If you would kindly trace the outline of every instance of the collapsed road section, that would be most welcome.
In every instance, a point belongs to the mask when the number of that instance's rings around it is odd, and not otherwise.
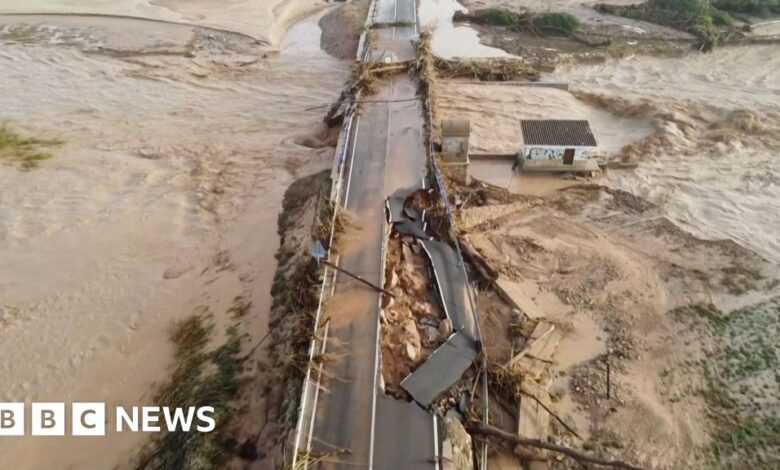
[[[445,336],[444,341],[412,372],[405,377],[400,385],[417,403],[426,408],[432,405],[436,398],[455,384],[472,364],[480,349],[478,329],[469,296],[469,288],[462,261],[455,250],[445,243],[434,239],[426,231],[425,210],[415,207],[399,196],[387,200],[388,218],[393,225],[393,232],[404,239],[401,244],[417,249],[424,255],[437,300],[445,318],[436,325],[438,334]],[[426,315],[428,308],[416,301],[410,309],[424,327],[432,327],[432,322]],[[407,294],[419,297],[413,286]],[[423,328],[423,334],[430,339],[429,329]],[[407,262],[411,255],[402,255]],[[395,288],[390,281],[388,288]],[[428,344],[435,342],[428,338]]]
[[[415,222],[387,223],[386,203],[395,195],[431,191],[426,180],[429,153],[426,149],[424,107],[415,81],[406,73],[373,78],[370,97],[362,96],[346,100],[342,133],[332,177],[334,181],[332,199],[338,210],[347,213],[357,228],[339,248],[328,253],[328,262],[365,280],[365,284],[326,268],[314,339],[302,397],[294,445],[293,468],[340,468],[425,469],[440,468],[443,426],[440,417],[428,410],[433,400],[461,377],[479,351],[473,312],[465,307],[468,287],[462,265],[451,248],[426,234],[423,213],[410,212]],[[400,230],[426,244],[417,256],[424,256],[434,275],[435,287],[423,284],[446,315],[447,337],[430,358],[404,381],[414,401],[388,396],[382,370],[381,339],[383,306],[388,297],[365,285],[385,286],[385,268],[389,235]],[[415,55],[418,31],[415,0],[376,0],[369,12],[370,27],[362,41],[363,51],[358,55],[363,71],[379,62],[404,72]]]

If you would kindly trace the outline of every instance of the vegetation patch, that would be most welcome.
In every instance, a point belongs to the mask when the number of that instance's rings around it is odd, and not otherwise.
[[[755,468],[759,469],[780,468],[780,370],[780,295],[770,300],[725,314],[712,305],[694,305],[681,308],[673,312],[676,318],[690,325],[699,336],[711,338],[713,345],[705,360],[696,362],[704,378],[704,385],[697,392],[705,398],[715,430],[711,444],[700,450],[701,459],[708,468]]]
[[[768,16],[772,14],[780,14],[780,1],[776,0],[713,0],[712,3],[717,9],[734,12],[754,14],[762,16]]]
[[[27,137],[13,130],[5,125],[0,125],[0,160],[5,160],[11,164],[16,165],[25,170],[31,170],[40,166],[41,162],[52,158],[52,154],[46,151],[41,150],[42,147],[49,147],[61,144],[61,141],[54,139],[43,139],[32,137]]]
[[[521,15],[504,8],[486,8],[488,9],[477,10],[473,16],[472,19],[475,23],[498,26],[515,26],[520,24],[521,20]]]
[[[169,381],[160,388],[154,398],[155,405],[176,408],[200,407],[209,406],[214,407],[215,431],[208,433],[176,431],[168,432],[152,440],[142,451],[137,461],[137,468],[169,468],[203,470],[220,468],[232,450],[230,440],[221,433],[236,411],[229,405],[236,396],[240,385],[238,377],[244,360],[240,353],[242,343],[247,336],[235,327],[228,328],[226,341],[216,348],[209,346],[215,328],[210,314],[202,312],[193,315],[177,324],[171,336],[176,349],[174,370]]]
[[[648,0],[643,3],[628,5],[613,5],[600,3],[593,6],[597,11],[629,18],[668,26],[691,33],[699,38],[701,50],[708,51],[718,44],[730,33],[732,21],[730,16],[714,7],[709,0]]]
[[[474,11],[473,13],[456,13],[453,18],[454,21],[467,21],[475,24],[508,27],[518,30],[528,30],[538,33],[572,35],[580,28],[580,21],[571,14],[560,12],[548,12],[540,14],[533,14],[529,12],[516,12],[503,8],[488,8]]]
[[[580,23],[578,19],[572,15],[567,13],[544,13],[533,18],[532,23],[535,29],[553,32],[551,33],[570,35],[576,33],[580,26]]]

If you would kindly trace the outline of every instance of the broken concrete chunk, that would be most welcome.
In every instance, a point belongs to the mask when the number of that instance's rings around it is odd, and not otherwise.
[[[426,315],[421,318],[420,319],[419,321],[421,325],[430,326],[435,328],[439,328],[440,322],[439,318],[434,315]]]
[[[437,346],[439,341],[439,332],[437,328],[430,326],[421,326],[422,334],[422,343],[424,346],[429,348]]]

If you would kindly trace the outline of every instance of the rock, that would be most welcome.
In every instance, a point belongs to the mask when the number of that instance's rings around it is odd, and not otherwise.
[[[438,330],[439,334],[442,338],[448,338],[452,334],[453,330],[451,321],[447,317],[447,319],[442,320],[439,324]]]
[[[511,314],[511,323],[516,324],[522,324],[524,319],[524,314],[518,309],[512,309]]]
[[[414,302],[412,306],[412,310],[414,314],[419,317],[428,316],[433,315],[433,307],[430,303],[426,302]],[[438,323],[435,325],[438,326]]]
[[[473,468],[472,446],[471,437],[466,431],[462,424],[455,418],[446,418],[444,429],[446,446],[442,456],[442,469],[454,470],[469,469]]]
[[[426,347],[434,347],[438,345],[439,339],[439,333],[438,329],[430,326],[421,326],[422,338],[422,344]]]
[[[403,244],[402,247],[402,259],[403,259],[405,263],[413,263],[413,258],[411,249],[409,245]]]
[[[393,289],[397,286],[399,281],[399,277],[395,270],[392,270],[390,274],[389,284],[388,282],[389,289]]]
[[[406,343],[405,348],[405,352],[408,358],[413,361],[416,361],[419,356],[420,351],[418,347],[411,343]]]
[[[411,317],[400,317],[398,328],[390,330],[393,331],[387,340],[389,344],[393,345],[392,349],[405,355],[412,361],[417,361],[420,355],[421,347],[420,335],[415,322]]]
[[[425,281],[420,273],[416,272],[412,265],[406,265],[400,275],[400,280],[401,284],[405,289],[408,294],[419,294],[425,291],[426,287]]]

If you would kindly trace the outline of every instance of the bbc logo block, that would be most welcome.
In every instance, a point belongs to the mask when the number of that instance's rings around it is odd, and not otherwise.
[[[117,433],[126,432],[174,432],[178,431],[208,433],[214,431],[216,424],[214,407],[183,407],[179,408],[151,406],[116,407],[109,418],[105,403],[93,402],[74,402],[68,407],[65,403],[55,402],[31,403],[27,411],[25,403],[0,403],[0,436],[24,436],[29,432],[33,436],[106,436],[107,418],[113,419],[114,429]]]
[[[30,413],[26,416],[24,403],[0,403],[0,436],[22,436],[26,434],[26,418],[29,418],[30,434],[34,436],[64,436],[66,432],[66,407],[64,403],[32,403],[30,407]],[[105,436],[105,420],[106,412],[104,403],[73,403],[70,409],[71,435],[78,436]]]
[[[24,409],[24,403],[0,403],[0,436],[21,436],[25,434]]]

